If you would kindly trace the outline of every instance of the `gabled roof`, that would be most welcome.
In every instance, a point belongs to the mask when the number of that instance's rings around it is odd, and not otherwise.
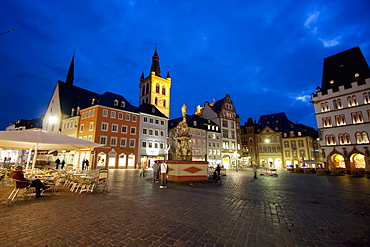
[[[291,124],[293,124],[287,117],[285,113],[283,112],[279,113],[265,115],[261,115],[257,124],[257,126],[261,131],[264,127],[268,126],[273,129],[275,129],[275,127],[278,127],[280,131],[284,130],[285,129],[289,129]]]
[[[301,132],[301,136],[309,136],[313,138],[317,138],[318,137],[318,133],[314,128],[298,123],[296,123],[296,124],[289,120],[284,112],[272,114],[265,115],[261,115],[257,124],[256,125],[256,133],[261,133],[261,131],[267,127],[267,126],[276,132],[288,132],[292,131],[297,132]]]
[[[226,102],[229,97],[230,99],[230,95],[226,94],[227,95],[223,98],[219,100],[209,104],[209,105],[213,110],[217,114],[221,112],[222,108],[222,107],[225,103],[225,100]],[[230,101],[232,104],[231,98]],[[239,117],[238,115],[237,117]]]
[[[210,105],[214,112],[218,114],[219,113],[221,112],[224,98],[221,99],[211,104]]]
[[[68,84],[58,80],[57,85],[59,89],[59,95],[62,114],[69,115],[71,114],[71,110],[72,108],[77,109],[75,108],[80,107],[82,109],[91,106],[91,99],[95,98],[96,100],[99,96],[99,94],[90,91],[73,85],[72,84]]]
[[[134,107],[121,95],[109,92],[105,92],[105,93],[101,95],[97,98],[97,103],[96,101],[95,105],[100,105],[112,108],[128,111],[138,113],[140,112]],[[116,106],[115,103],[116,99],[118,102],[118,104]],[[124,106],[121,105],[121,102],[125,102]]]
[[[195,114],[191,115],[186,115],[186,119],[187,125],[191,128],[203,129],[203,130],[212,131],[210,130],[208,129],[208,125],[213,126],[218,126],[216,123],[211,120],[206,119],[199,116]],[[176,128],[178,124],[182,121],[183,117],[178,117],[180,118],[173,119],[169,121],[168,128],[171,129]],[[214,132],[220,132],[220,128],[217,129],[219,130],[212,130],[213,133]]]
[[[328,89],[332,89],[334,92],[339,91],[339,86],[344,86],[344,88],[351,88],[351,83],[357,81],[359,85],[366,84],[365,79],[370,77],[370,71],[369,66],[360,49],[357,45],[356,47],[350,49],[324,59],[322,82],[321,90],[323,94],[326,94]]]
[[[140,107],[133,107],[136,109],[140,112],[145,113],[151,115],[158,116],[156,117],[169,118],[166,116],[157,109],[154,105],[146,103],[144,103],[139,106]]]

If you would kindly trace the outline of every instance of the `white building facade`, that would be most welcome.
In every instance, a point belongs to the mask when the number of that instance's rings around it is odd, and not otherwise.
[[[369,144],[370,124],[370,69],[359,48],[357,47],[351,49],[327,58],[324,61],[324,67],[322,87],[318,87],[315,94],[312,94],[312,102],[314,106],[315,112],[320,138],[320,143],[323,160],[326,166],[332,170],[341,169],[349,173],[363,170],[370,171],[369,155],[370,142]]]

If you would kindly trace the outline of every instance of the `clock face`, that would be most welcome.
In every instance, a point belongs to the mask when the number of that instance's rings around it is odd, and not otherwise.
[[[159,106],[163,106],[163,99],[161,98],[158,99],[158,104]]]

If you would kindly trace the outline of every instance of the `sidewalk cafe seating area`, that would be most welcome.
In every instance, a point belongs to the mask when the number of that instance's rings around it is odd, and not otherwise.
[[[48,191],[55,194],[58,190],[58,186],[62,185],[73,193],[91,192],[98,191],[102,192],[107,191],[106,186],[108,178],[108,169],[101,169],[93,171],[88,170],[82,171],[78,171],[71,169],[61,170],[57,170],[49,168],[44,168],[42,169],[37,168],[33,169],[23,169],[25,178],[32,180],[38,179],[46,185],[50,187]],[[0,166],[0,187],[9,187],[9,195],[7,198],[7,203],[12,203],[18,199],[23,198],[31,198],[35,196],[35,188],[29,186],[22,188],[17,187],[17,180],[10,178],[15,167],[8,167]]]

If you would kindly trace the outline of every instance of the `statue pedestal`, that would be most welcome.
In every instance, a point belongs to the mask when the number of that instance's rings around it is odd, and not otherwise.
[[[169,181],[193,181],[208,180],[208,162],[206,161],[176,161],[170,160],[165,162],[168,164],[169,169],[168,178]]]

